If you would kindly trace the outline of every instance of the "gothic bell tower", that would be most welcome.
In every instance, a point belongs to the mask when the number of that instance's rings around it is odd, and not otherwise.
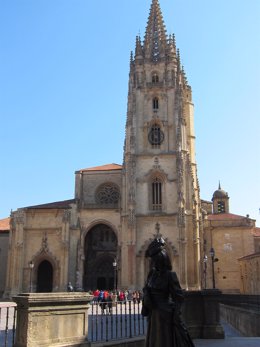
[[[122,185],[121,238],[121,260],[123,269],[121,281],[123,286],[135,286],[142,287],[147,270],[147,266],[144,253],[149,242],[158,233],[166,239],[168,249],[171,255],[174,269],[177,273],[184,289],[198,289],[200,285],[199,263],[200,259],[200,208],[199,189],[195,156],[195,142],[192,95],[191,88],[188,84],[181,64],[179,52],[176,48],[174,35],[167,35],[160,6],[158,0],[152,0],[144,41],[137,35],[136,40],[135,52],[131,53],[130,66],[128,99]]]

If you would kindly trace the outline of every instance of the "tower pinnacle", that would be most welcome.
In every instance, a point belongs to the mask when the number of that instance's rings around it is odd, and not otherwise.
[[[153,62],[157,62],[161,58],[165,56],[166,52],[167,40],[165,27],[163,18],[162,14],[158,0],[153,0],[151,5],[150,12],[146,29],[145,37],[144,42],[145,57],[152,60]]]

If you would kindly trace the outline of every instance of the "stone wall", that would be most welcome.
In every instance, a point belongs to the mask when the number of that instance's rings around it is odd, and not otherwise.
[[[192,337],[192,338],[213,339],[224,339],[224,332],[223,328],[220,323],[220,315],[219,304],[221,293],[218,289],[211,290],[191,291],[185,293],[185,299],[182,310],[184,320]]]
[[[229,323],[235,328],[244,336],[256,337],[260,336],[260,312],[257,307],[249,306],[242,307],[220,304],[220,311],[222,319]]]
[[[28,294],[24,294],[14,297],[14,300],[17,304],[17,326],[14,347],[56,347],[81,346],[87,347],[90,345],[87,339],[88,331],[88,304],[93,297],[85,293],[45,293],[41,294],[32,293]]]
[[[240,292],[244,294],[248,294],[259,295],[260,293],[260,259],[260,250],[259,252],[245,256],[239,259],[240,271],[240,281],[241,285]]]
[[[0,296],[1,298],[4,292],[6,280],[7,260],[8,253],[9,233],[9,231],[3,232],[4,231],[0,232],[0,265],[1,263],[0,271]]]

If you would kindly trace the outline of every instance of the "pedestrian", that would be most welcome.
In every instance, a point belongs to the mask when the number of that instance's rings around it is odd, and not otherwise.
[[[98,300],[99,302],[99,306],[100,304],[102,314],[104,314],[105,308],[106,310],[106,304],[105,293],[102,289],[99,294]]]
[[[97,288],[93,293],[93,302],[96,303],[97,303],[99,296],[100,292]]]
[[[143,303],[142,314],[148,318],[148,326],[146,340],[146,347],[195,347],[184,323],[181,316],[181,305],[184,299],[184,295],[179,283],[176,273],[172,271],[172,266],[168,255],[165,248],[165,241],[161,238],[156,238],[149,246],[146,252],[146,257],[151,257],[151,269],[148,275],[145,286],[143,290]]]
[[[134,291],[132,297],[134,305],[135,303],[136,305],[137,297],[137,291]]]
[[[119,295],[119,300],[120,302],[124,302],[125,298],[125,296],[124,292],[120,290]]]
[[[109,314],[112,314],[112,300],[113,302],[112,297],[112,293],[108,293],[108,296],[106,302],[107,300],[107,303]]]
[[[139,305],[142,299],[143,295],[141,291],[137,291],[137,301]]]
[[[72,285],[71,282],[68,282],[67,289],[68,292],[73,292],[73,290],[74,290]]]
[[[133,293],[130,289],[128,292],[127,299],[127,301],[132,301],[133,299]]]

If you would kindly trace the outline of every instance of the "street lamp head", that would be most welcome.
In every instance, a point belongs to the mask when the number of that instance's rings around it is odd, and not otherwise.
[[[206,256],[205,254],[203,259],[204,263],[206,263],[208,260],[207,254]]]
[[[210,255],[213,259],[215,255],[215,251],[213,247],[210,249]]]
[[[31,260],[29,264],[30,269],[33,269],[34,268],[34,264]]]
[[[117,263],[116,258],[115,258],[112,264],[113,264],[113,267],[116,268],[117,267]]]

